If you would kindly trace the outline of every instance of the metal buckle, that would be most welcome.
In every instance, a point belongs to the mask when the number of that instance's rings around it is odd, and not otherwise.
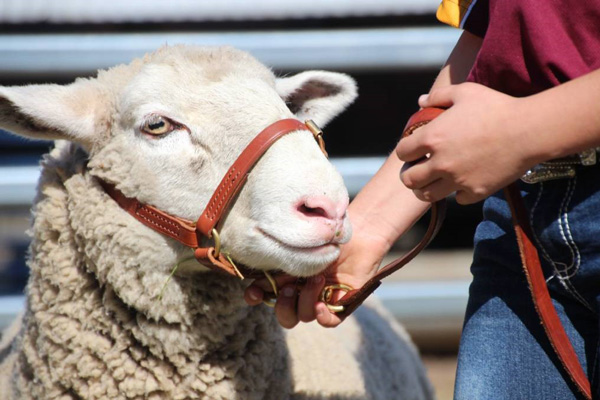
[[[597,162],[597,156],[596,154],[598,150],[598,148],[591,148],[578,153],[579,157],[582,165],[587,166],[595,165]]]
[[[323,132],[314,121],[310,120],[305,120],[305,124],[309,130],[310,130],[318,144],[321,150],[324,154],[327,158],[329,156],[328,155],[325,148],[325,143],[323,137]]]
[[[542,163],[527,171],[521,178],[522,181],[529,184],[533,184],[545,181],[567,178],[573,178],[577,174],[573,165],[551,165],[546,163]]]
[[[567,178],[573,178],[576,174],[576,166],[592,166],[597,164],[597,154],[598,148],[590,148],[574,155],[541,163],[528,170],[521,178],[522,181],[529,184],[533,184],[545,181]]]

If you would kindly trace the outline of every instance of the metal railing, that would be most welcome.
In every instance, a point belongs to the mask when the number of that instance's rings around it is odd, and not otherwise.
[[[101,0],[1,0],[0,5],[0,23],[31,23],[42,22],[56,24],[91,23],[125,23],[237,21],[325,18],[387,16],[418,14],[433,14],[439,4],[439,0],[307,0],[298,1],[256,0],[249,1],[229,0],[209,1],[187,0],[171,0],[167,2],[160,0],[130,0],[121,2]]]
[[[21,35],[0,35],[0,73],[5,79],[12,76],[23,77],[72,77],[94,74],[97,70],[128,62],[164,45],[189,44],[208,46],[218,46],[229,45],[249,52],[267,65],[280,70],[293,71],[308,69],[331,69],[347,71],[421,69],[439,68],[444,62],[458,39],[459,31],[449,28],[437,27],[430,28],[345,29],[337,30],[194,33],[63,34]]]

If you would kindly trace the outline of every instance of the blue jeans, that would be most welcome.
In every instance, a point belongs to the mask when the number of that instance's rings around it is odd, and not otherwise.
[[[484,201],[484,219],[476,230],[474,260],[471,268],[473,277],[460,347],[455,392],[455,400],[472,399],[575,399],[580,398],[550,346],[535,310],[522,268],[508,206],[501,192]],[[536,244],[552,298],[568,335],[591,382],[594,398],[600,398],[598,364],[600,289],[600,166],[578,167],[577,177],[533,184],[520,184],[535,236]]]

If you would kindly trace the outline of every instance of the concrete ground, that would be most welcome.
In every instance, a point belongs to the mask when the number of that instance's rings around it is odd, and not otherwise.
[[[428,375],[434,387],[437,400],[453,400],[453,394],[456,364],[456,355],[453,354],[449,355],[423,355],[423,361],[426,367]]]

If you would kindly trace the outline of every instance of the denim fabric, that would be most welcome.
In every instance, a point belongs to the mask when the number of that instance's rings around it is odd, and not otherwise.
[[[508,206],[502,193],[498,193],[484,202],[484,219],[476,230],[474,262],[471,268],[473,276],[460,348],[455,393],[456,400],[471,399],[578,399],[579,395],[564,372],[547,339],[534,308],[522,268]],[[600,292],[600,166],[578,167],[577,176],[571,179],[548,181],[532,185],[520,184],[533,228],[537,247],[553,301],[582,364],[590,379],[595,398],[600,398],[598,356]]]

